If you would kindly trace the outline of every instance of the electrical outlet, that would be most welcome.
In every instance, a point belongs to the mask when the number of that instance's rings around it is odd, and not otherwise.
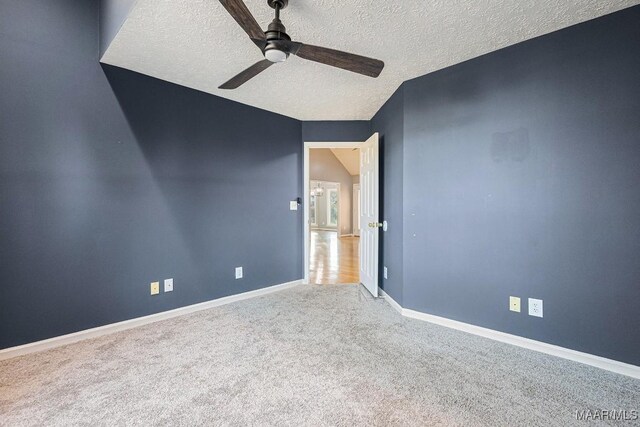
[[[539,317],[543,318],[543,300],[539,299],[528,298],[528,303],[529,309],[528,314],[531,316]]]
[[[298,210],[298,205],[297,201],[290,201],[290,209],[291,211],[295,211]]]
[[[388,277],[388,271],[386,266],[384,266],[383,269],[383,275],[384,279],[387,279]]]
[[[160,283],[158,282],[152,282],[150,286],[150,294],[153,295],[158,295],[160,292]]]
[[[243,267],[236,267],[235,270],[235,277],[236,279],[240,279],[243,278]]]
[[[164,292],[172,292],[173,290],[173,280],[172,278],[170,279],[165,279],[164,282]]]
[[[519,312],[521,312],[521,299],[518,297],[510,296],[509,303],[509,307],[510,311]]]

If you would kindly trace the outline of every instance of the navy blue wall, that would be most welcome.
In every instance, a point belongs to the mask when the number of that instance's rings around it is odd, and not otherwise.
[[[508,48],[405,83],[404,174],[405,235],[404,250],[405,279],[403,293],[405,307],[640,365],[640,271],[640,7],[636,7]],[[544,319],[508,312],[509,295],[522,296],[525,313],[527,297],[544,299]]]
[[[370,121],[304,121],[302,124],[302,133],[303,141],[308,142],[333,142],[337,141],[358,142],[367,140],[371,136],[370,125]]]
[[[380,172],[381,208],[380,217],[388,222],[388,231],[380,233],[381,244],[380,263],[381,267],[387,266],[388,272],[387,280],[383,278],[383,273],[379,275],[381,287],[399,304],[403,304],[403,167],[404,113],[404,89],[402,85],[371,120],[371,131],[380,133]]]
[[[289,212],[289,201],[302,196],[301,122],[119,69],[99,66],[99,1],[1,0],[0,5],[0,255],[0,349],[15,345],[302,278],[302,211]],[[150,297],[149,282],[174,277],[175,292]],[[243,265],[245,279],[234,280],[234,267]]]

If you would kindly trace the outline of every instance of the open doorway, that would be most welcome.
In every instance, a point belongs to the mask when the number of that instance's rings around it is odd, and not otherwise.
[[[333,147],[331,148],[310,148],[309,153],[309,172],[307,209],[309,229],[309,252],[308,264],[309,282],[316,284],[354,284],[359,283],[359,221],[354,221],[354,212],[359,212],[354,194],[354,186],[359,185],[360,147]]]
[[[352,231],[350,236],[342,236],[342,218],[352,219],[352,210],[346,211],[343,204],[338,216],[340,225],[335,235],[336,247],[343,237],[351,237],[358,240],[358,254],[357,261],[359,266],[357,283],[362,284],[373,297],[378,297],[379,291],[379,258],[380,230],[386,231],[386,222],[380,222],[379,195],[379,133],[374,133],[370,138],[363,142],[305,142],[303,163],[304,213],[304,283],[314,283],[310,280],[311,246],[310,198],[311,194],[311,161],[312,149],[329,148],[333,154],[335,149],[358,149],[359,167],[359,175],[352,174],[352,187],[348,187],[352,192],[354,180],[359,184],[359,236],[354,236]],[[341,281],[338,273],[337,283],[346,283]],[[315,181],[324,181],[324,178],[316,178]],[[337,250],[328,254],[329,258],[331,253],[340,254]]]

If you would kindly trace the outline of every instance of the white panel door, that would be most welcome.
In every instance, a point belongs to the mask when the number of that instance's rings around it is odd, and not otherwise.
[[[381,225],[379,221],[379,135],[376,133],[364,143],[361,149],[360,156],[361,165],[360,170],[360,231],[360,281],[370,292],[374,297],[378,297],[378,271],[379,249],[379,229]]]

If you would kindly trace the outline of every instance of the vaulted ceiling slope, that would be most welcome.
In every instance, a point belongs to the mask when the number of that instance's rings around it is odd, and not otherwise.
[[[102,58],[103,62],[302,120],[370,120],[402,82],[522,41],[637,4],[640,0],[489,0],[479,1],[457,0],[405,0],[391,1],[369,0],[291,0],[280,17],[294,40],[351,52],[383,60],[387,64],[379,78],[375,79],[293,57],[270,68],[238,89],[229,91],[219,90],[218,86],[249,66],[262,59],[261,53],[217,0],[138,0]],[[273,11],[264,0],[245,0],[246,5],[264,29],[273,18]]]
[[[342,164],[349,173],[351,175],[359,175],[360,171],[360,150],[352,148],[331,148],[331,151]]]

